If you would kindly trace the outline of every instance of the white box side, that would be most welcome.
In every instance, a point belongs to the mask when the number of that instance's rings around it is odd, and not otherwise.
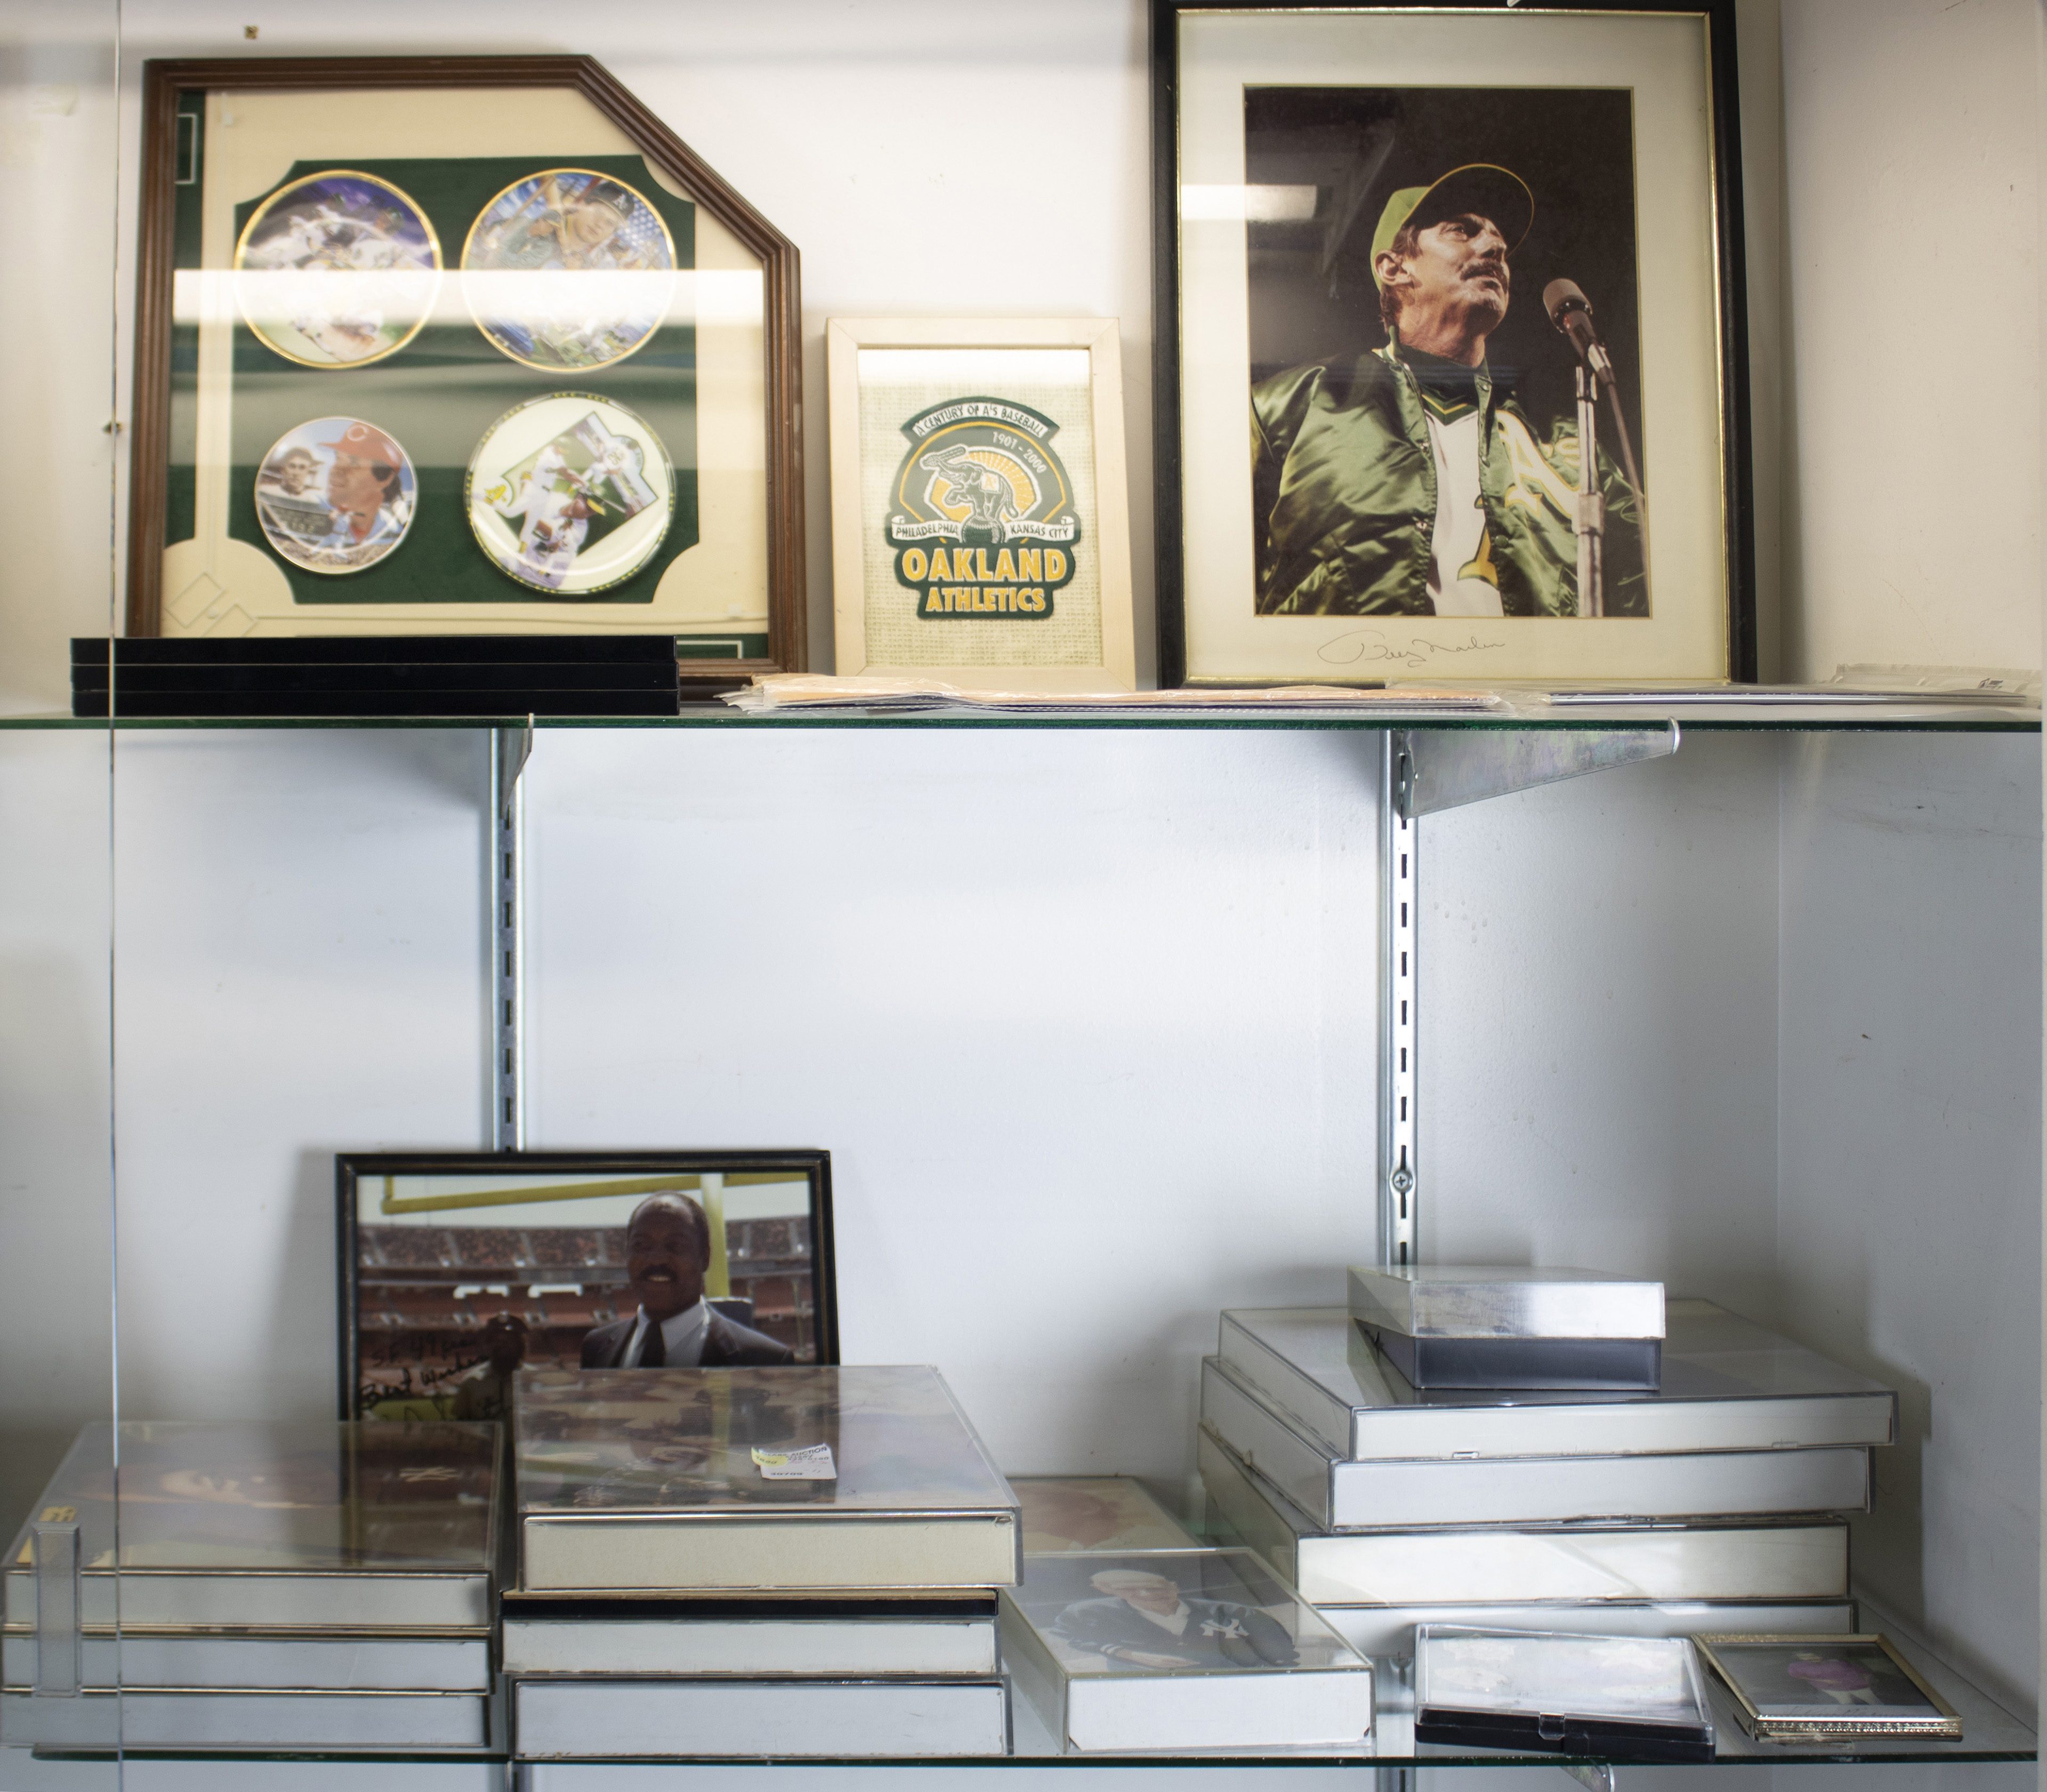
[[[778,1590],[1002,1586],[1015,1583],[1017,1527],[1005,1518],[942,1520],[911,1519],[799,1522],[619,1518],[594,1523],[527,1520],[523,1537],[524,1585],[532,1590]]]
[[[164,1637],[124,1635],[119,1638],[88,1635],[81,1640],[80,1665],[83,1686],[91,1689],[251,1690],[377,1690],[489,1693],[491,1684],[491,1649],[487,1638],[413,1639],[209,1636]],[[0,1676],[9,1690],[28,1690],[35,1685],[37,1639],[10,1635],[0,1642]]]
[[[1368,1736],[1374,1717],[1372,1673],[1360,1669],[1331,1671],[1222,1674],[1148,1678],[1071,1677],[1066,1687],[1066,1742],[1076,1751],[1104,1753],[1158,1750],[1325,1747],[1334,1749],[1357,1746]]]
[[[1333,1474],[1332,1527],[1387,1529],[1438,1526],[1538,1523],[1599,1519],[1706,1517],[1865,1511],[1869,1500],[1869,1453],[1859,1448],[1612,1457],[1527,1458],[1507,1465],[1483,1462],[1340,1464]]]
[[[488,1745],[488,1699],[465,1694],[385,1693],[186,1693],[120,1694],[119,1731],[126,1747],[252,1750],[483,1748]],[[116,1694],[59,1699],[0,1694],[0,1729],[11,1745],[103,1747],[113,1728],[103,1709]]]
[[[526,1682],[514,1686],[514,1751],[520,1759],[628,1757],[686,1754],[696,1757],[929,1756],[1001,1755],[1007,1746],[1006,1693],[1000,1682],[815,1682],[783,1684],[714,1681]]]
[[[991,1616],[938,1621],[898,1618],[662,1620],[506,1619],[502,1626],[502,1666],[506,1674],[991,1675],[997,1670],[996,1619]]]
[[[1854,1600],[1783,1603],[1762,1602],[1667,1602],[1646,1604],[1491,1604],[1322,1607],[1321,1616],[1361,1653],[1382,1655],[1411,1653],[1414,1626],[1422,1623],[1634,1636],[1697,1635],[1737,1631],[1758,1633],[1848,1634],[1855,1630],[1858,1610]]]

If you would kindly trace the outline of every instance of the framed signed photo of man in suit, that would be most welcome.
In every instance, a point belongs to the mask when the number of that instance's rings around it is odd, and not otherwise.
[[[802,1150],[648,1152],[345,1154],[336,1158],[341,1412],[343,1418],[505,1419],[512,1378],[520,1368],[749,1367],[838,1363],[828,1152]]]

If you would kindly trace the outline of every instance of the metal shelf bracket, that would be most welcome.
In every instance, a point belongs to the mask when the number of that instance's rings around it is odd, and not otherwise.
[[[1673,720],[1659,727],[1606,730],[1411,730],[1403,736],[1409,773],[1394,792],[1402,815],[1409,819],[1622,765],[1669,756],[1677,752],[1681,737],[1679,725]]]
[[[531,756],[535,733],[532,717],[522,727],[495,727],[489,731],[489,787],[491,810],[485,887],[488,908],[486,935],[490,955],[486,983],[489,1007],[490,1065],[486,1080],[490,1104],[488,1131],[490,1149],[517,1151],[525,1148],[523,1055],[524,981],[522,943],[524,895],[524,799],[521,775]]]
[[[1659,727],[1608,730],[1390,730],[1382,737],[1380,800],[1379,1256],[1383,1266],[1398,1267],[1418,1262],[1420,1164],[1418,1149],[1418,817],[1515,791],[1675,753],[1681,741],[1678,725],[1674,721]]]

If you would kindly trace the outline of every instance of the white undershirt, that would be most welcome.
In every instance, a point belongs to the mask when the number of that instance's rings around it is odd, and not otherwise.
[[[1184,1635],[1192,1615],[1190,1608],[1182,1600],[1171,1613],[1159,1613],[1144,1607],[1133,1604],[1131,1608],[1152,1624],[1178,1636]]]
[[[1499,590],[1495,584],[1480,578],[1458,578],[1458,571],[1478,557],[1487,522],[1481,500],[1479,447],[1481,412],[1476,408],[1445,424],[1426,411],[1437,478],[1438,497],[1427,587],[1435,613],[1439,616],[1502,616],[1503,613]]]
[[[701,1357],[710,1312],[706,1301],[700,1297],[696,1304],[661,1322],[666,1353],[666,1366],[696,1367]],[[648,1329],[648,1316],[642,1306],[626,1351],[618,1361],[621,1367],[637,1366]]]

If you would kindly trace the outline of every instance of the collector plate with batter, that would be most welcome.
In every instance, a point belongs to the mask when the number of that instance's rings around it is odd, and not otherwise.
[[[646,420],[625,406],[590,393],[555,393],[528,401],[506,413],[486,432],[471,456],[466,487],[470,524],[486,553],[508,575],[537,593],[567,600],[594,595],[628,579],[652,557],[667,532],[674,504],[674,474],[666,450]]]

